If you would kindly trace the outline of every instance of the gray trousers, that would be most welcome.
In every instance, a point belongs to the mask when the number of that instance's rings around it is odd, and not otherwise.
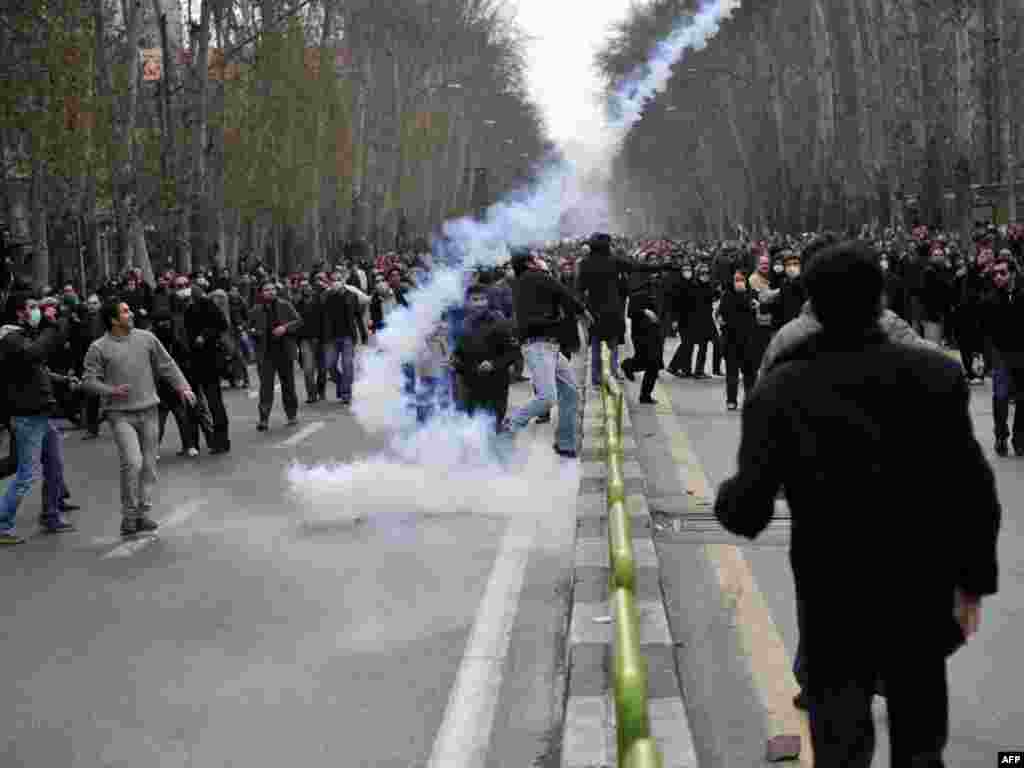
[[[158,408],[154,407],[137,411],[108,411],[107,415],[112,427],[114,438],[120,454],[120,472],[122,512],[125,519],[136,519],[141,516],[148,515],[152,508],[152,492],[157,480],[156,461],[159,433]]]

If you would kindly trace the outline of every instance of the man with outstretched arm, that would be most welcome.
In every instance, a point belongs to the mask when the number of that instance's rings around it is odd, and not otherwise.
[[[159,526],[151,517],[153,489],[156,483],[156,459],[159,433],[157,379],[166,379],[188,405],[193,405],[196,398],[181,370],[156,336],[148,331],[135,329],[133,313],[126,303],[115,300],[103,306],[102,315],[108,333],[91,344],[85,358],[83,388],[102,397],[119,452],[121,467],[120,476],[122,507],[121,535],[127,537],[155,530]]]

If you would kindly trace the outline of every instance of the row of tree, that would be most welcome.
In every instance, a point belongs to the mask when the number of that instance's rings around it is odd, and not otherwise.
[[[621,206],[630,209],[634,229],[729,237],[739,224],[751,231],[841,229],[874,223],[886,225],[902,217],[969,233],[976,217],[1015,221],[1020,128],[1024,115],[1022,96],[1024,7],[1006,0],[767,0],[742,3],[703,50],[688,52],[675,67],[668,89],[650,104],[624,144],[614,164]],[[657,0],[634,8],[598,55],[598,65],[612,93],[644,61],[651,46],[696,9],[691,0]],[[976,185],[989,195],[987,209]]]
[[[547,147],[539,112],[526,96],[522,37],[500,0],[191,0],[181,9],[177,0],[26,0],[0,13],[0,149],[4,221],[10,237],[29,241],[23,265],[39,284],[76,274],[83,281],[134,263],[148,273],[168,266],[188,271],[208,264],[234,269],[259,260],[284,272],[336,256],[343,243],[368,242],[383,248],[435,232],[445,219],[470,212],[530,178]]]

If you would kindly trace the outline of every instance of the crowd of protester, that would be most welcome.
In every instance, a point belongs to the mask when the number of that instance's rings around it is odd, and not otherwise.
[[[497,432],[516,432],[532,420],[547,422],[558,404],[555,451],[575,458],[575,380],[564,366],[590,338],[592,385],[599,384],[599,343],[610,342],[616,377],[644,374],[639,402],[650,403],[659,370],[693,381],[724,376],[726,408],[739,408],[740,382],[746,394],[785,349],[814,331],[816,322],[803,285],[800,266],[819,248],[839,239],[833,235],[804,234],[728,241],[637,240],[604,235],[539,244],[494,267],[465,270],[466,302],[443,311],[419,355],[405,363],[403,393],[420,423],[449,408],[491,413]],[[299,424],[299,379],[308,405],[329,400],[328,382],[338,403],[351,406],[356,367],[397,306],[408,306],[433,273],[435,256],[423,245],[416,250],[367,258],[340,258],[302,273],[274,274],[260,263],[241,275],[213,268],[182,274],[166,270],[149,283],[137,267],[105,280],[83,295],[72,284],[32,292],[11,279],[4,290],[5,324],[0,332],[0,362],[8,372],[0,421],[8,430],[8,514],[32,485],[32,457],[55,456],[42,425],[28,439],[31,451],[20,457],[11,421],[20,416],[62,417],[92,440],[119,409],[100,369],[90,371],[89,352],[111,334],[125,310],[133,330],[152,334],[182,377],[157,370],[154,376],[156,432],[152,460],[158,459],[169,415],[175,418],[183,458],[229,453],[231,428],[222,390],[249,387],[258,379],[258,430],[267,432],[278,390],[288,427]],[[981,227],[966,245],[956,235],[920,228],[860,234],[873,244],[885,277],[883,329],[893,338],[958,350],[969,382],[992,380],[997,454],[1024,453],[1024,417],[1007,424],[1016,379],[1024,374],[1024,347],[1017,340],[1017,275],[1024,244],[1020,228]],[[60,530],[68,503],[62,475],[46,479],[54,500],[43,511],[44,526]],[[530,373],[536,399],[517,413],[507,414],[508,386]],[[618,364],[629,331],[634,355]],[[665,340],[680,340],[667,363]],[[14,538],[12,512],[3,532]]]

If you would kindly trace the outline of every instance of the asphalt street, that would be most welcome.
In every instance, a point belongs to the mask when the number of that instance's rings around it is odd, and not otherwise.
[[[762,594],[774,627],[766,628],[769,634],[779,633],[789,661],[795,652],[797,638],[793,584],[788,558],[788,534],[784,520],[777,521],[755,544],[732,536],[704,520],[697,523],[695,532],[675,534],[668,526],[658,545],[662,561],[662,583],[677,644],[681,648],[679,660],[688,690],[688,706],[702,767],[759,764],[766,734],[757,704],[757,686],[734,644],[730,651],[728,637],[736,632],[716,614],[721,598],[713,581],[706,579],[701,562],[708,542],[736,544],[749,565],[753,588]],[[1024,747],[1024,667],[1020,663],[1021,638],[1024,633],[1024,523],[1019,512],[1024,495],[1024,458],[996,458],[993,449],[990,385],[972,388],[971,410],[977,435],[995,471],[1004,513],[999,545],[1000,593],[984,601],[980,633],[949,662],[951,718],[947,765],[968,768],[995,765],[997,751]],[[725,411],[724,378],[705,381],[680,380],[663,373],[658,391],[668,395],[674,437],[655,422],[652,408],[636,405],[633,385],[631,412],[647,474],[652,510],[666,512],[665,521],[686,510],[677,504],[681,488],[662,441],[685,436],[712,490],[734,471],[741,423],[740,413]],[[859,546],[869,555],[873,538],[886,535],[884,530],[857,528],[856,521],[837,521],[835,546]],[[873,767],[889,768],[884,700],[876,698],[874,707],[878,746]],[[969,510],[907,510],[900,513],[934,516],[935,525],[958,526],[957,517],[970,515]],[[908,482],[956,484],[956,477],[908,478]]]
[[[1,766],[121,767],[192,766],[366,766],[403,768],[428,765],[473,628],[481,633],[482,602],[509,521],[470,510],[424,515],[413,509],[380,510],[362,522],[306,527],[284,477],[290,462],[344,462],[375,454],[386,442],[363,431],[348,411],[332,401],[301,408],[301,426],[289,430],[276,409],[269,433],[257,433],[257,402],[245,391],[225,390],[234,448],[226,457],[177,458],[178,436],[172,418],[163,446],[154,516],[164,522],[158,537],[125,544],[119,539],[118,455],[106,426],[97,441],[83,441],[78,431],[64,435],[68,484],[82,509],[73,515],[79,530],[59,537],[34,536],[23,546],[0,552],[7,693],[0,701],[0,720],[6,724],[0,754]],[[570,505],[523,555],[525,573],[500,639],[509,644],[497,667],[500,686],[489,711],[484,750],[460,765],[543,765],[554,759],[558,703],[554,698],[560,669],[575,516]],[[40,506],[38,489],[19,511],[19,531],[31,531]],[[520,439],[551,442],[550,425]],[[516,398],[528,396],[527,385],[516,385]]]

